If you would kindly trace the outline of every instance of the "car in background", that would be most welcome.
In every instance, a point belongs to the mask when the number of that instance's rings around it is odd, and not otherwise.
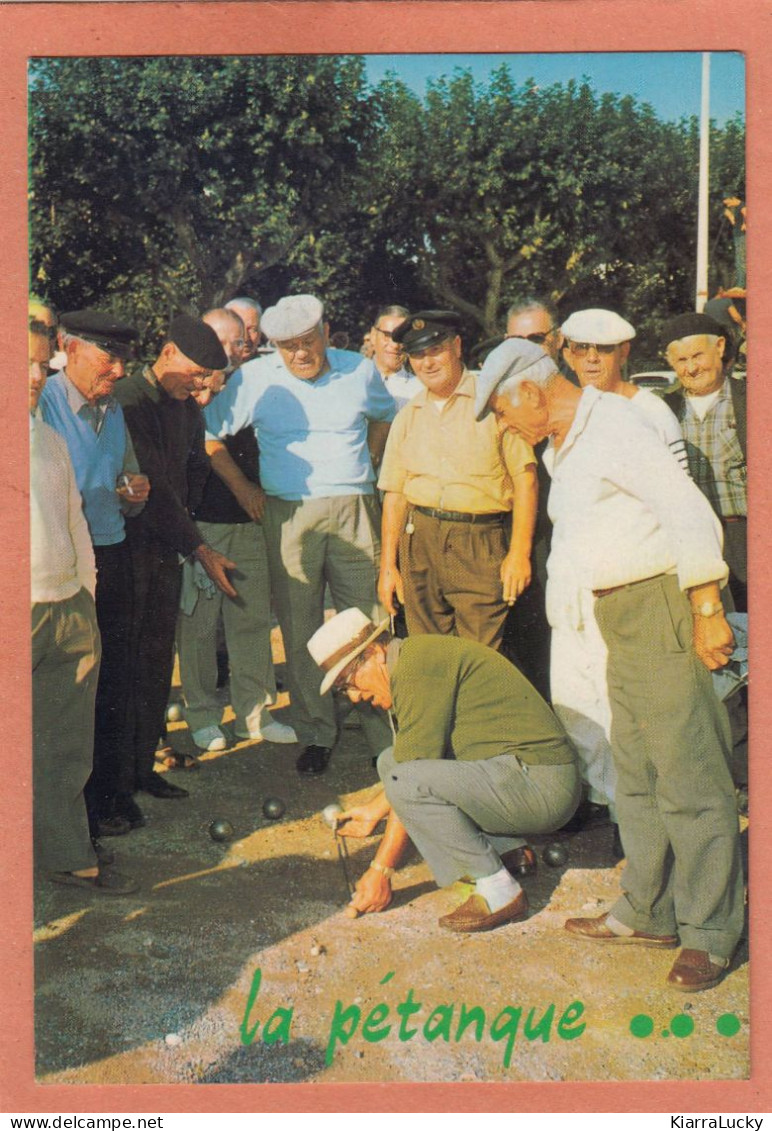
[[[675,372],[671,370],[648,370],[633,374],[627,379],[633,384],[641,388],[649,389],[656,394],[661,396],[678,390],[680,386]]]

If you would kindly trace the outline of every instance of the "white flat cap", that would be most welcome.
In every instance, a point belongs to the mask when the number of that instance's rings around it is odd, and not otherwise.
[[[301,335],[312,329],[322,321],[324,309],[319,299],[311,295],[294,295],[281,298],[275,305],[265,310],[261,322],[261,328],[269,340],[279,342]]]
[[[574,313],[562,324],[561,330],[566,338],[572,341],[611,345],[619,344],[633,339],[637,333],[632,325],[613,311],[599,308],[589,308]]]
[[[511,376],[522,374],[522,378],[539,381],[558,370],[556,364],[540,346],[526,339],[508,338],[489,353],[476,379],[475,414],[478,421],[487,416],[489,399],[499,383]]]
[[[341,671],[366,648],[369,643],[389,628],[389,618],[376,625],[359,608],[350,608],[337,614],[325,622],[312,636],[307,643],[307,648],[313,659],[325,674],[320,689],[320,694],[326,694]]]

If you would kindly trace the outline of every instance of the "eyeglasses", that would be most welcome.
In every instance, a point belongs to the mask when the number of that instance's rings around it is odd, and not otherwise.
[[[356,680],[357,673],[364,665],[368,657],[365,653],[360,653],[344,670],[332,686],[334,690],[341,693],[345,693],[352,689],[357,689]]]
[[[378,333],[382,335],[389,340],[393,340],[393,333],[390,331],[384,330],[376,326],[372,328]]]
[[[585,356],[592,348],[600,355],[610,355],[617,349],[620,343],[608,344],[603,344],[580,342],[569,342],[569,348],[572,353],[578,356]]]
[[[520,335],[516,334],[508,335],[508,337],[523,340],[527,340],[538,345],[542,345],[547,338],[557,330],[557,326],[552,326],[548,331],[533,333],[526,335]]]

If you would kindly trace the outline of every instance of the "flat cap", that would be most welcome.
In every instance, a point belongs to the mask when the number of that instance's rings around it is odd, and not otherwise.
[[[283,297],[273,306],[264,311],[261,321],[261,328],[269,340],[279,342],[304,334],[315,327],[322,321],[324,309],[320,300],[314,296],[303,294]]]
[[[632,325],[615,312],[600,308],[589,308],[571,314],[561,327],[564,336],[572,341],[608,345],[616,345],[633,339],[637,333]]]
[[[540,346],[525,339],[509,338],[489,353],[476,379],[475,414],[477,420],[483,419],[489,412],[488,402],[499,383],[509,377],[520,374],[525,379],[539,381],[558,371],[555,363]]]
[[[134,327],[117,319],[113,315],[89,309],[63,313],[60,318],[60,325],[68,332],[124,360],[132,356],[132,346],[138,335]]]
[[[425,310],[410,315],[392,331],[392,339],[402,345],[408,354],[420,352],[428,347],[460,333],[461,327],[461,318],[455,311]]]
[[[669,319],[663,326],[662,338],[666,344],[689,337],[706,335],[720,337],[727,337],[727,332],[720,324],[706,314],[693,312],[683,314]]]
[[[228,358],[213,328],[201,320],[181,313],[170,324],[168,338],[190,361],[203,368],[213,370],[225,370],[228,365]]]

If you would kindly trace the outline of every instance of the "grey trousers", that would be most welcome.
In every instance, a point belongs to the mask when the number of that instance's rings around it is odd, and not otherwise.
[[[612,915],[632,929],[657,934],[678,934],[684,947],[705,951],[720,957],[730,958],[742,931],[744,914],[737,811],[728,762],[731,747],[726,711],[715,695],[710,674],[694,653],[692,616],[689,603],[674,576],[661,576],[620,589],[597,600],[596,617],[608,648],[608,677],[612,714],[611,743],[617,770],[617,804],[620,832],[627,860],[622,882],[624,894],[613,907]]]
[[[86,589],[82,589],[66,601],[32,604],[33,795],[34,799],[34,850],[36,867],[51,871],[77,871],[97,864],[91,841],[83,791],[92,769],[95,703],[101,651],[94,601]]]
[[[177,640],[181,682],[186,704],[185,713],[189,728],[194,731],[220,723],[222,714],[217,695],[216,639],[218,619],[221,611],[230,665],[230,694],[239,732],[258,727],[262,710],[275,700],[276,690],[271,654],[270,633],[271,629],[270,584],[267,555],[262,527],[256,523],[230,524],[201,522],[198,527],[208,544],[236,563],[238,568],[230,574],[239,597],[231,599],[218,590],[212,598],[201,593],[191,614],[180,611],[177,626]]]
[[[307,642],[324,621],[325,588],[328,584],[336,611],[356,606],[376,623],[384,614],[377,600],[376,583],[380,553],[377,506],[374,496],[350,495],[291,502],[268,496],[263,521],[274,599],[285,647],[290,698],[290,718],[301,743],[333,747],[337,731],[332,696],[319,695],[322,673],[307,651]],[[372,709],[362,717],[373,755],[378,754],[392,742],[390,726],[383,711],[373,724]]]
[[[387,798],[440,886],[446,886],[464,877],[476,880],[493,874],[501,868],[501,860],[492,841],[505,836],[550,832],[560,827],[574,813],[581,793],[577,765],[527,765],[511,754],[475,761],[417,759],[397,764],[391,747],[379,755],[378,770]]]

